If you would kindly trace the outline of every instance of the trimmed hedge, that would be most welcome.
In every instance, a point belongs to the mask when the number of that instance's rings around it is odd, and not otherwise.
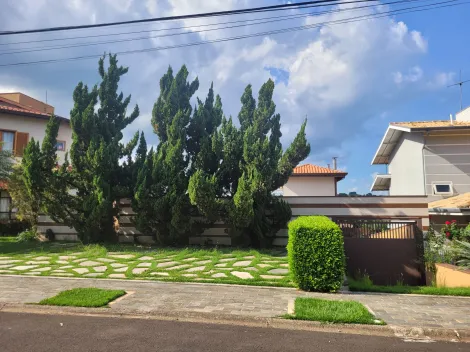
[[[290,271],[294,282],[300,289],[310,291],[330,292],[339,290],[342,285],[344,279],[345,265],[344,242],[342,232],[338,225],[325,216],[302,216],[289,223],[289,238],[287,247]]]

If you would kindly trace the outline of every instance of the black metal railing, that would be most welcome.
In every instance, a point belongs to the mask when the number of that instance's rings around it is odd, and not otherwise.
[[[341,229],[345,238],[379,239],[415,239],[415,229],[416,223],[415,221],[395,220],[391,220],[383,219],[385,220],[365,219],[347,219],[333,218],[333,220]]]

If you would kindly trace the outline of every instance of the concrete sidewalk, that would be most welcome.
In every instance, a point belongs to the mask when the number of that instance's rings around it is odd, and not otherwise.
[[[155,315],[179,312],[192,313],[211,313],[219,315],[267,318],[279,316],[287,313],[288,302],[298,297],[316,297],[328,299],[338,299],[355,300],[367,305],[378,317],[391,325],[427,328],[470,329],[470,298],[387,294],[326,294],[301,292],[294,289],[284,288],[188,283],[170,283],[150,281],[133,280],[80,279],[44,277],[0,276],[0,307],[12,304],[37,303],[44,298],[52,296],[63,290],[79,287],[92,287],[122,289],[132,293],[111,305],[110,313],[119,314],[140,314]]]

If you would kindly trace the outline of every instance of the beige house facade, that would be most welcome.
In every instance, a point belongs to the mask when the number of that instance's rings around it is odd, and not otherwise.
[[[0,150],[6,150],[12,152],[18,162],[23,155],[24,150],[29,141],[33,138],[41,143],[45,136],[47,123],[50,117],[55,112],[53,107],[21,93],[0,93]],[[69,120],[60,116],[60,125],[58,135],[57,151],[58,163],[63,163],[66,153],[70,147],[72,142],[72,131]],[[10,208],[11,200],[7,191],[7,185],[0,183],[0,219],[11,218],[11,213]]]
[[[288,181],[281,189],[283,197],[310,196],[337,196],[337,183],[346,177],[347,173],[342,171],[310,164],[306,164],[295,167]]]

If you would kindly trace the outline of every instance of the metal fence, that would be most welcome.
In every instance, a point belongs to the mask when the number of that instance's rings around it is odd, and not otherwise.
[[[341,229],[345,238],[381,239],[414,239],[415,235],[415,221],[380,220],[366,219],[340,219],[333,219]]]

